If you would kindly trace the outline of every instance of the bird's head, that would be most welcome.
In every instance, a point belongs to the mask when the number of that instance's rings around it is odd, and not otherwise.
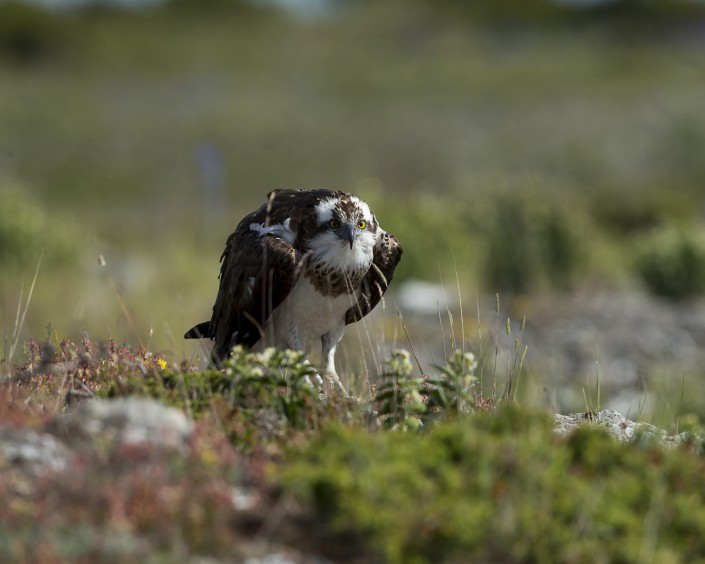
[[[357,197],[342,193],[338,196],[321,200],[316,207],[316,233],[309,243],[315,261],[327,263],[336,268],[343,266],[346,270],[352,270],[365,266],[369,267],[371,262],[378,229],[378,224],[368,205]]]

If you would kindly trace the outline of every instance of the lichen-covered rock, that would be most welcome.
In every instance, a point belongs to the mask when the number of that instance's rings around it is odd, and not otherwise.
[[[600,412],[574,413],[565,415],[555,414],[556,432],[563,435],[569,434],[577,428],[586,425],[591,425],[606,430],[618,440],[624,442],[632,441],[637,437],[655,441],[663,446],[670,447],[678,445],[689,440],[688,434],[684,433],[669,436],[666,431],[651,424],[635,422],[628,419],[617,411],[611,410],[598,411]]]

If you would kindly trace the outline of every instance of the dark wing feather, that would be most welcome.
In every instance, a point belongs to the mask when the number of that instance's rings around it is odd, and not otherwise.
[[[219,291],[214,305],[210,328],[215,344],[212,355],[214,362],[218,363],[227,357],[234,345],[241,344],[249,348],[259,340],[269,315],[283,300],[293,287],[299,275],[300,253],[283,240],[272,236],[259,237],[252,230],[241,234],[237,230],[228,240],[222,259]]]
[[[185,339],[193,339],[210,338],[210,321],[206,321],[198,324],[187,331],[184,336]]]
[[[375,245],[372,265],[363,279],[361,285],[361,294],[357,304],[349,309],[346,313],[346,325],[357,322],[373,310],[382,298],[392,280],[395,269],[401,258],[402,248],[396,237],[389,233],[384,232]]]

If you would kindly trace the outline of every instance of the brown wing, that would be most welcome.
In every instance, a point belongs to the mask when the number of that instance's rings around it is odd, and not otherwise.
[[[396,237],[390,233],[384,232],[375,245],[372,265],[363,279],[361,286],[361,294],[357,305],[350,308],[346,313],[346,325],[357,322],[373,310],[382,298],[392,280],[395,269],[401,258],[402,248]]]

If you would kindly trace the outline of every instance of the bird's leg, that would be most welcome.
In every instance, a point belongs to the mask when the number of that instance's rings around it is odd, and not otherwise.
[[[323,335],[322,340],[322,350],[325,363],[325,368],[323,374],[328,384],[332,386],[336,386],[342,391],[345,396],[349,396],[346,391],[339,378],[335,369],[335,354],[337,345],[344,333],[344,326],[339,329],[335,329]]]

